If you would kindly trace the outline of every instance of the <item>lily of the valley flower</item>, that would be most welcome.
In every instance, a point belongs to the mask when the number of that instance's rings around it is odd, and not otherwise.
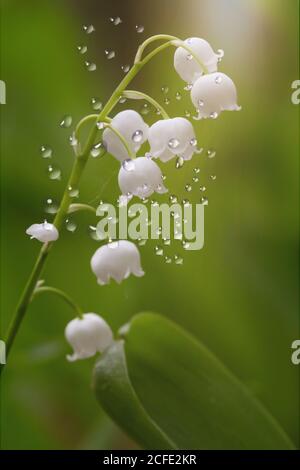
[[[198,118],[217,118],[222,111],[237,111],[241,109],[241,107],[237,105],[237,93],[235,85],[231,78],[223,73],[217,72],[200,77],[194,84],[191,91],[191,99],[198,112]]]
[[[67,355],[68,361],[72,362],[81,359],[92,357],[98,352],[103,352],[106,348],[110,346],[113,341],[113,335],[111,329],[102,317],[94,313],[85,313],[82,318],[76,318],[69,322],[65,329],[65,336],[67,340],[73,348],[74,351],[72,355]]]
[[[30,235],[31,239],[36,239],[44,243],[48,242],[55,241],[59,238],[59,233],[57,229],[53,224],[49,223],[46,221],[42,222],[44,223],[38,224],[34,224],[27,228],[26,233],[26,234]]]
[[[133,110],[124,110],[116,115],[109,124],[118,131],[124,138],[127,142],[130,149],[135,153],[139,150],[142,144],[147,140],[148,134],[148,126],[137,112]],[[130,158],[128,152],[120,138],[110,129],[108,128],[103,131],[103,142],[108,153],[112,154],[116,158],[121,161]]]
[[[175,52],[174,57],[174,65],[175,69],[181,78],[189,84],[193,84],[204,72],[201,66],[189,52],[182,47],[178,47]],[[184,42],[204,65],[209,73],[217,71],[217,66],[220,55],[215,53],[210,45],[206,40],[199,38],[187,38]]]
[[[108,284],[112,277],[118,284],[123,280],[128,278],[130,274],[134,274],[135,276],[140,277],[144,275],[144,271],[142,270],[139,251],[135,244],[127,240],[120,240],[101,246],[94,254],[91,260],[91,266],[92,270],[96,276],[98,284],[103,285]]]
[[[159,120],[150,127],[148,139],[151,147],[150,152],[154,158],[158,158],[162,161],[165,162],[173,158],[177,155],[182,157],[185,160],[189,160],[192,158],[197,142],[192,124],[185,118],[178,117],[173,119]]]
[[[119,186],[123,195],[129,199],[133,196],[136,196],[142,199],[150,196],[155,192],[162,194],[168,192],[163,183],[163,177],[160,168],[154,161],[147,157],[140,157],[134,160],[128,160],[124,161],[120,169],[118,177]]]

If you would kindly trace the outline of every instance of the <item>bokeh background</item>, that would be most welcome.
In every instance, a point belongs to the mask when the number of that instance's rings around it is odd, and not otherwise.
[[[96,223],[92,215],[77,214],[72,221],[73,232],[65,230],[50,257],[43,276],[49,284],[65,289],[87,310],[103,314],[115,331],[138,311],[149,310],[161,313],[183,326],[208,346],[262,401],[299,446],[299,367],[291,365],[291,342],[299,337],[298,296],[298,199],[299,107],[291,104],[291,83],[299,77],[299,0],[130,0],[125,1],[86,0],[1,0],[1,78],[7,84],[7,104],[1,106],[1,332],[2,338],[39,248],[39,243],[25,236],[26,226],[52,216],[44,212],[46,199],[59,201],[74,158],[68,140],[72,130],[59,128],[63,115],[71,115],[74,122],[92,111],[91,98],[105,101],[123,76],[121,66],[132,62],[138,44],[151,34],[164,33],[182,37],[197,36],[206,38],[215,49],[222,48],[226,53],[219,69],[232,77],[237,86],[242,113],[224,113],[217,121],[193,122],[203,152],[179,170],[174,169],[174,161],[162,166],[170,193],[197,202],[202,195],[198,187],[206,185],[205,248],[198,252],[185,252],[178,241],[165,249],[165,256],[181,255],[185,259],[182,266],[167,263],[154,253],[155,242],[148,242],[141,250],[146,277],[139,279],[132,277],[120,285],[98,286],[89,266],[89,259],[100,243],[90,237],[87,227]],[[90,388],[93,360],[69,364],[64,357],[70,350],[64,339],[63,330],[73,314],[61,300],[52,296],[41,296],[31,305],[16,342],[1,387],[1,445],[3,449],[117,449],[136,448],[135,444],[117,428],[98,406]],[[172,65],[173,51],[168,49],[146,67],[134,83],[134,87],[151,95],[162,103],[167,97],[167,108],[172,115],[194,114],[190,99]],[[90,160],[80,188],[80,201],[115,201],[118,194],[117,179],[118,163],[110,156]],[[194,167],[201,167],[200,180],[188,195],[184,188],[192,179]],[[50,180],[46,169],[50,163],[61,170],[61,181]],[[50,145],[53,150],[52,162],[40,156],[40,145]],[[89,73],[83,63],[87,60],[97,63],[97,70]],[[83,24],[93,24],[96,31],[88,36],[83,30]],[[118,107],[140,109],[141,103],[126,103]],[[115,59],[107,60],[104,49],[115,50]],[[157,118],[151,108],[145,118],[150,123]],[[120,16],[122,23],[115,27],[108,18]],[[88,51],[82,56],[78,51],[78,45],[87,45]],[[207,150],[217,151],[215,158],[208,158]],[[137,33],[136,25],[144,26],[144,33]],[[166,95],[161,87],[170,89]]]

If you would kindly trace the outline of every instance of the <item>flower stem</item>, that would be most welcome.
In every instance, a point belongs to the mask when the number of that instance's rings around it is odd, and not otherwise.
[[[143,99],[147,101],[151,104],[158,110],[160,111],[161,116],[165,119],[169,119],[169,116],[163,107],[154,99],[145,93],[133,90],[126,90],[123,92],[123,96],[127,98],[132,99],[138,100],[139,99]]]
[[[128,142],[120,132],[110,124],[106,122],[105,127],[111,130],[120,140],[123,144],[130,158],[134,159],[135,158],[135,154],[132,151],[130,147]]]
[[[104,121],[117,103],[128,85],[142,68],[148,61],[171,43],[167,43],[157,48],[150,53],[142,60],[136,62],[124,77],[115,90],[97,117],[93,116],[95,121],[91,129],[84,148],[76,157],[69,180],[66,187],[62,198],[61,203],[53,223],[59,231],[62,225],[72,202],[72,198],[69,188],[77,188],[81,178],[91,150],[94,144],[98,130],[96,123]],[[18,303],[15,314],[8,329],[8,333],[6,337],[6,359],[8,356],[27,310],[35,290],[49,253],[53,245],[53,242],[43,244],[41,248],[33,268]],[[0,374],[3,372],[5,365],[0,365]]]
[[[71,307],[81,319],[83,313],[82,309],[79,306],[70,296],[60,289],[48,286],[43,286],[35,289],[34,293],[33,291],[32,299],[34,299],[36,295],[37,295],[41,293],[49,292],[54,294],[62,298],[67,304],[71,306]]]

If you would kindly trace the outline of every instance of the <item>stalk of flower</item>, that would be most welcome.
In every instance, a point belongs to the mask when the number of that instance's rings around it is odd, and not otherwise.
[[[187,160],[192,158],[197,142],[193,128],[188,120],[178,117],[171,119],[161,105],[144,93],[126,89],[133,79],[149,61],[159,53],[172,46],[176,48],[174,59],[175,68],[181,77],[193,85],[191,91],[191,99],[197,108],[201,107],[200,116],[205,117],[214,113],[218,115],[221,111],[237,109],[235,86],[229,77],[218,72],[221,82],[217,83],[216,75],[218,56],[207,42],[199,38],[193,38],[183,41],[171,35],[156,35],[144,41],[138,49],[133,66],[124,77],[104,106],[100,113],[86,116],[77,124],[72,140],[73,148],[76,158],[58,210],[52,224],[47,222],[32,225],[26,230],[27,234],[43,243],[36,261],[20,299],[7,334],[6,346],[7,358],[29,305],[36,293],[51,292],[63,296],[57,288],[40,287],[40,277],[49,253],[58,237],[66,215],[77,210],[95,210],[90,205],[83,203],[74,204],[71,188],[78,188],[84,170],[99,133],[102,132],[102,138],[106,151],[121,162],[118,180],[123,198],[135,196],[142,198],[149,196],[154,192],[163,193],[166,189],[163,184],[161,170],[152,157],[165,162],[177,155]],[[107,284],[111,278],[120,282],[132,274],[139,277],[143,275],[138,248],[131,242],[123,240],[99,247],[91,261],[91,267],[97,278],[99,284]],[[92,356],[96,351],[102,352],[113,339],[108,326],[102,318],[93,313],[83,314],[73,302],[73,306],[79,317],[66,327],[66,337],[75,350],[71,360]],[[123,95],[128,99],[145,99],[155,107],[163,118],[150,127],[137,112],[129,109],[119,113],[112,118],[109,116]],[[148,140],[150,145],[151,158],[143,156],[134,159],[142,144]],[[82,144],[80,137],[82,128],[88,125],[90,129],[86,143]],[[163,41],[163,43],[144,55],[146,48],[156,41]]]

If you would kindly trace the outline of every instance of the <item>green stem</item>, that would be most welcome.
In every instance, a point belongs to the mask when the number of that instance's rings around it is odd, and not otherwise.
[[[96,122],[92,127],[83,150],[76,158],[72,169],[71,174],[63,195],[59,209],[54,220],[54,224],[59,231],[63,223],[64,219],[68,212],[69,207],[72,201],[69,188],[77,188],[79,183],[90,153],[95,141],[98,130],[96,124],[98,122],[103,122],[117,103],[128,85],[147,62],[167,46],[163,45],[150,52],[144,59],[134,64],[115,90],[95,120]],[[35,263],[25,287],[18,303],[16,311],[9,327],[6,339],[6,358],[7,358],[26,312],[49,253],[53,245],[53,241],[42,245]],[[4,369],[4,365],[1,364],[0,375]]]
[[[160,111],[160,113],[164,119],[171,119],[165,110],[158,102],[148,95],[142,92],[137,91],[133,90],[126,90],[123,92],[123,96],[127,98],[132,99],[138,100],[139,99],[143,99],[147,101],[151,104],[158,110]]]
[[[68,213],[69,214],[80,211],[89,211],[94,213],[95,215],[96,210],[94,207],[88,204],[78,203],[74,203],[69,206]]]
[[[121,133],[109,123],[106,123],[104,127],[109,129],[120,139],[124,146],[130,158],[134,159],[135,157],[135,155],[130,147],[129,143],[127,141]]]
[[[174,36],[162,34],[158,34],[160,35],[155,35],[147,39],[139,46],[134,62],[136,63],[141,61],[142,57],[142,55],[147,46],[151,44],[153,42],[160,40],[166,40],[170,41],[174,40],[178,40],[178,38]]]
[[[84,125],[88,123],[92,120],[96,122],[97,118],[98,118],[98,114],[92,114],[86,116],[78,122],[77,127],[76,125],[75,133],[74,133],[77,140],[79,140],[79,133],[81,129]]]
[[[52,293],[62,298],[67,304],[71,306],[71,308],[75,311],[78,316],[78,317],[82,318],[83,314],[82,310],[79,306],[70,296],[60,289],[48,286],[41,286],[43,287],[38,287],[34,292],[32,296],[32,300],[34,299],[36,295],[47,292]]]

